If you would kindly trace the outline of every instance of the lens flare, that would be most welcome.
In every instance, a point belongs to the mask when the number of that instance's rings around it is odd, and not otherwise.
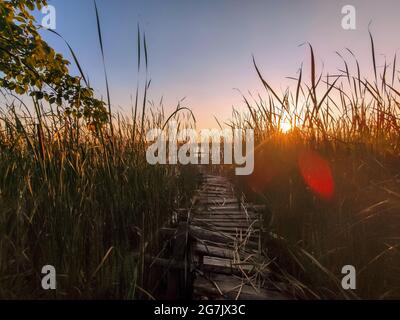
[[[305,182],[315,194],[322,198],[326,200],[330,200],[333,196],[334,192],[334,183],[330,167],[328,161],[324,159],[318,154],[312,151],[305,151],[300,154],[298,162],[300,170],[302,175]]]

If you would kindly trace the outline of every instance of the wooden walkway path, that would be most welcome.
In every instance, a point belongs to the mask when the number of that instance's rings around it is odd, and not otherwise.
[[[185,282],[190,281],[191,295],[193,299],[286,299],[281,290],[269,279],[269,259],[261,253],[262,233],[262,213],[263,207],[239,202],[234,194],[233,187],[227,178],[219,176],[203,175],[202,183],[191,208],[180,215],[180,222],[177,234],[181,234],[176,239],[174,251],[176,260],[183,259],[185,267]],[[189,273],[192,279],[187,279]]]

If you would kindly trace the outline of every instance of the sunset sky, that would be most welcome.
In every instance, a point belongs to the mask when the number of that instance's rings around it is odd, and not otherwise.
[[[149,54],[149,76],[152,80],[150,98],[158,103],[162,95],[167,113],[173,110],[180,99],[186,97],[184,104],[192,109],[196,116],[200,128],[217,126],[213,115],[223,121],[230,117],[232,105],[244,110],[240,94],[233,88],[238,88],[243,92],[264,93],[252,64],[253,54],[265,78],[278,90],[283,90],[293,82],[285,77],[295,75],[302,62],[306,69],[309,64],[309,53],[307,47],[298,45],[309,41],[315,49],[318,72],[324,65],[324,70],[334,73],[343,64],[334,51],[344,52],[344,48],[349,47],[358,57],[362,68],[371,70],[371,55],[368,31],[368,23],[374,36],[379,67],[383,64],[385,54],[389,62],[400,47],[399,33],[400,29],[400,2],[395,0],[378,1],[366,0],[351,1],[283,0],[278,1],[202,0],[195,1],[161,0],[157,1],[97,0],[100,14],[113,109],[128,112],[130,107],[130,95],[135,93],[137,78],[136,62],[137,64],[136,34],[137,22],[146,34]],[[104,77],[97,34],[94,5],[92,0],[50,0],[49,4],[55,5],[57,22],[56,31],[63,35],[74,49],[98,96],[105,95]],[[356,30],[345,30],[341,27],[342,7],[349,4],[356,8]],[[43,32],[45,39],[56,49],[72,61],[64,43],[54,35]],[[40,22],[41,14],[35,15]],[[144,82],[144,73],[139,80]]]

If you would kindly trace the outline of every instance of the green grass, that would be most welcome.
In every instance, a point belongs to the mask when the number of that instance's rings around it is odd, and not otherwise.
[[[109,298],[114,299],[151,298],[145,289],[150,280],[143,257],[145,253],[156,254],[160,248],[159,229],[170,221],[174,209],[184,205],[189,201],[196,184],[196,169],[192,167],[149,165],[145,159],[146,143],[145,134],[149,128],[165,126],[170,118],[174,118],[182,125],[192,125],[189,118],[182,119],[182,111],[191,112],[187,109],[178,107],[169,118],[165,117],[163,106],[149,106],[148,92],[150,83],[147,79],[148,60],[146,40],[138,28],[137,38],[138,56],[138,75],[142,65],[141,56],[143,51],[146,76],[145,88],[140,92],[138,82],[131,118],[113,112],[106,68],[106,64],[99,13],[94,2],[99,42],[103,61],[108,107],[107,124],[85,116],[82,109],[64,102],[58,105],[45,103],[34,94],[30,106],[25,104],[26,100],[4,88],[0,91],[3,97],[0,117],[0,298]],[[41,288],[42,268],[46,264],[54,265],[57,273],[57,291],[46,291]],[[66,43],[85,85],[89,86],[77,57],[70,45]]]
[[[42,297],[71,298],[134,298],[138,286],[144,286],[145,274],[142,263],[133,259],[133,252],[143,251],[157,241],[157,231],[170,217],[173,209],[188,200],[195,185],[195,169],[175,166],[149,166],[145,158],[145,144],[139,132],[134,139],[133,124],[126,119],[118,121],[116,134],[112,139],[109,130],[103,128],[93,132],[76,119],[50,114],[42,117],[40,130],[34,118],[14,114],[14,108],[4,110],[1,118],[0,169],[0,298],[38,298]],[[41,289],[41,267],[46,264],[55,265],[58,276],[58,288],[54,295]]]
[[[60,98],[69,88],[62,88],[58,105],[39,100],[37,92],[27,99],[16,95],[6,87],[1,88],[2,102],[0,115],[0,298],[125,298],[151,298],[146,289],[151,281],[143,258],[145,253],[157,254],[160,249],[159,229],[170,221],[174,210],[188,203],[196,184],[196,168],[190,166],[168,165],[148,165],[145,156],[147,144],[145,134],[150,128],[167,126],[169,120],[173,118],[182,126],[193,125],[189,109],[179,106],[169,117],[165,116],[163,105],[156,107],[149,102],[148,55],[145,35],[137,29],[137,64],[138,80],[143,65],[147,76],[141,93],[137,84],[135,100],[132,104],[132,116],[113,113],[108,80],[100,17],[97,6],[94,2],[98,36],[104,70],[108,111],[105,124],[101,114],[86,112],[78,100],[77,105],[72,105]],[[57,291],[46,291],[41,288],[42,268],[46,264],[54,265],[57,273]],[[83,83],[89,87],[81,65],[71,46],[64,40],[79,71]],[[56,31],[49,31],[61,37]]]

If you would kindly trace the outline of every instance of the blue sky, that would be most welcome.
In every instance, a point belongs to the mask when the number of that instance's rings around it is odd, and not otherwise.
[[[137,60],[136,37],[137,22],[146,34],[149,54],[149,76],[152,80],[150,98],[157,102],[163,95],[165,110],[173,110],[178,100],[186,96],[185,105],[191,107],[197,118],[199,127],[215,127],[214,115],[223,120],[229,119],[232,105],[244,108],[240,94],[234,88],[255,93],[263,91],[252,64],[253,53],[263,74],[278,90],[283,90],[292,82],[285,77],[295,76],[302,62],[306,68],[310,59],[306,46],[298,47],[301,43],[310,42],[315,50],[318,67],[333,73],[343,65],[334,51],[343,51],[347,47],[351,48],[359,58],[362,67],[370,68],[371,60],[368,27],[369,21],[376,41],[378,58],[381,63],[385,53],[389,61],[400,46],[398,36],[400,29],[400,2],[393,0],[380,1],[360,0],[356,1],[278,0],[251,1],[229,0],[199,0],[195,1],[171,0],[130,1],[126,0],[97,0],[100,14],[113,109],[128,112],[130,107],[130,95],[134,93],[138,77],[136,67]],[[63,35],[74,49],[98,96],[105,95],[103,70],[97,34],[94,6],[92,0],[50,0],[49,4],[56,6],[57,32]],[[356,10],[357,30],[344,30],[341,26],[341,8],[347,4],[355,5]],[[44,31],[43,36],[57,51],[61,52],[71,61],[70,55],[62,41],[55,36]],[[139,78],[143,83],[143,75]]]

